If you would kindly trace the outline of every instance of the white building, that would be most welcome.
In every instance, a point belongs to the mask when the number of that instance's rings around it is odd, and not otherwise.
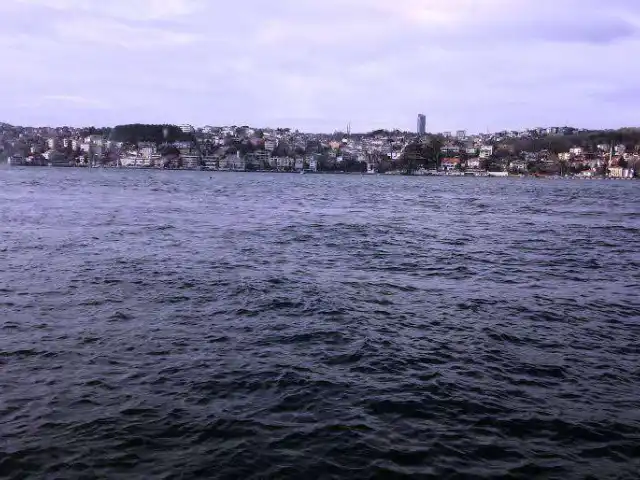
[[[106,144],[107,148],[120,148],[123,146],[123,142],[109,141],[107,141]]]
[[[585,150],[581,147],[574,147],[569,150],[570,155],[577,156],[583,155],[584,151]]]
[[[458,154],[460,151],[460,147],[456,145],[446,145],[441,148],[441,151],[446,154]]]
[[[476,158],[471,158],[467,160],[467,168],[472,169],[480,169],[483,165],[484,161],[479,157],[474,157]]]
[[[218,168],[218,160],[216,157],[210,156],[206,156],[203,158],[203,162],[205,169],[210,170],[217,170]]]
[[[142,162],[143,159],[138,157],[139,156],[131,154],[127,154],[120,157],[120,164],[124,167],[133,167],[140,166]]]
[[[150,158],[155,152],[155,148],[148,146],[144,147],[143,147],[138,150],[140,156],[147,158]]]
[[[509,167],[513,170],[520,172],[526,172],[527,170],[527,164],[526,160],[522,159],[518,159],[511,161]]]
[[[265,139],[264,146],[265,146],[265,150],[269,152],[273,152],[277,147],[278,143],[277,139],[273,138],[268,138],[270,139]]]
[[[184,155],[180,158],[182,158],[182,164],[183,168],[188,169],[198,169],[200,166],[201,158],[197,155]]]
[[[57,139],[55,138],[51,138],[47,139],[47,147],[52,150],[56,148],[57,144]]]
[[[479,157],[484,159],[488,158],[492,156],[494,152],[494,147],[490,145],[482,145],[479,150]]]
[[[620,167],[613,167],[609,169],[609,176],[613,178],[633,178],[635,174],[635,172],[633,169],[629,169]]]
[[[184,133],[194,133],[194,127],[188,124],[181,124],[183,125],[178,125],[178,128]]]
[[[289,157],[274,157],[275,161],[276,167],[279,170],[286,170],[293,169],[294,165],[295,165],[295,161],[293,158]]]
[[[86,143],[97,144],[101,144],[103,141],[103,137],[100,135],[94,134],[86,137],[85,136],[84,142]]]

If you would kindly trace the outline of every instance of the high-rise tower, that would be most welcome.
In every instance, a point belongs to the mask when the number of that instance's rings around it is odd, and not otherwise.
[[[426,117],[423,113],[418,115],[417,124],[417,134],[423,137],[426,133]]]

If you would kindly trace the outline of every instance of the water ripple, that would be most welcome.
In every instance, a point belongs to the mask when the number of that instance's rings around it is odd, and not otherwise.
[[[1,478],[466,478],[636,478],[640,467],[640,412],[638,408],[640,311],[637,242],[637,182],[538,182],[522,180],[244,174],[204,175],[194,172],[40,169],[1,170],[0,251],[4,256],[0,282],[0,472]]]

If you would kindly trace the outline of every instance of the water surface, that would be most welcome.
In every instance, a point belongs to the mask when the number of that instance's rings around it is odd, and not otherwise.
[[[538,181],[519,179],[375,177],[324,175],[214,174],[194,172],[14,168],[0,170],[0,477],[21,478],[509,478],[635,478],[640,468],[640,280],[638,183],[606,181]]]

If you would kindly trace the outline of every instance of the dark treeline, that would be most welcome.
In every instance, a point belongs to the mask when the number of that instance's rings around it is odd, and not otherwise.
[[[81,137],[86,137],[92,135],[100,135],[104,137],[108,137],[112,131],[112,127],[96,127],[92,126],[81,129],[79,133]]]
[[[408,173],[410,173],[421,168],[432,169],[438,167],[442,158],[441,149],[443,145],[443,137],[436,135],[429,136],[411,143],[406,147],[400,159],[399,163],[400,167]]]
[[[348,158],[339,163],[332,159],[322,156],[318,160],[318,171],[327,172],[337,172],[360,173],[365,173],[367,170],[367,164],[364,162],[360,162],[352,158]]]
[[[182,132],[177,126],[173,125],[141,124],[116,125],[110,132],[109,139],[113,141],[122,142],[129,144],[136,144],[139,142],[151,142],[159,145],[166,141],[170,142],[183,141],[189,141],[193,140],[192,135]],[[164,131],[166,127],[168,134],[165,140]]]
[[[568,152],[570,148],[577,147],[581,147],[589,151],[596,151],[598,145],[625,145],[628,151],[634,151],[640,144],[640,129],[636,128],[624,128],[616,130],[602,130],[573,133],[569,135],[561,135],[516,139],[511,139],[504,142],[510,146],[516,154],[524,151],[535,152],[543,150],[547,150],[553,153],[557,153]]]

